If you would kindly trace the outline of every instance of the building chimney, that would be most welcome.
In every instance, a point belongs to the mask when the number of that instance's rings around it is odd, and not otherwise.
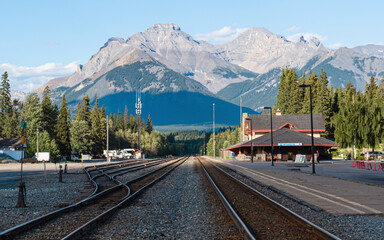
[[[281,113],[281,112],[278,108],[276,111],[276,115],[279,115],[280,117]]]

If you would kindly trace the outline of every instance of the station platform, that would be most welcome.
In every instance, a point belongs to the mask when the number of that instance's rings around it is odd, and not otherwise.
[[[295,164],[292,162],[278,162],[275,166],[271,166],[271,162],[241,162],[224,159],[205,157],[216,163],[232,169],[265,185],[273,187],[307,203],[335,215],[379,215],[384,214],[384,172],[373,171],[351,167],[351,161],[337,160],[322,161],[315,165],[316,174],[312,174],[312,168],[311,164]]]

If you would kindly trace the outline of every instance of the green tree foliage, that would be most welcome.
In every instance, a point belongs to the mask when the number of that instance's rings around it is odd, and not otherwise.
[[[93,144],[93,140],[92,136],[88,122],[84,121],[85,120],[79,121],[76,120],[72,122],[70,130],[71,147],[74,153],[80,156],[82,154],[90,154],[92,149]]]
[[[88,96],[87,94],[83,99],[83,101],[80,107],[79,108],[79,103],[77,109],[78,110],[76,114],[76,120],[79,121],[84,121],[88,122],[89,125],[91,125],[90,118],[90,108],[91,110],[90,104],[90,100]]]
[[[47,131],[51,137],[52,138],[54,138],[55,134],[55,127],[57,119],[58,109],[57,111],[57,106],[52,105],[51,95],[51,91],[47,85],[44,90],[42,95],[41,112],[41,119],[42,129]]]
[[[215,135],[215,156],[218,157],[220,156],[220,149],[224,149],[237,143],[238,137],[241,131],[239,126],[236,126],[234,130],[229,127],[226,129],[220,129]],[[213,135],[214,134],[210,135],[209,140],[207,144],[207,155],[212,156],[213,156]]]
[[[124,115],[124,129],[127,129],[125,130],[129,129],[129,112],[127,106],[125,106]]]
[[[50,133],[49,135],[48,131],[42,131],[44,132],[39,132],[38,138],[39,144],[39,152],[49,152],[51,160],[56,160],[60,155],[60,153],[57,145],[55,139],[51,138]],[[27,156],[34,156],[37,150],[37,134],[36,137],[31,139],[28,143],[28,147],[26,150]]]
[[[20,131],[18,118],[16,112],[12,112],[14,113],[10,116],[8,116],[4,119],[3,132],[2,136],[6,138],[15,138],[20,136]]]
[[[69,111],[68,111],[65,97],[65,93],[62,98],[62,102],[56,126],[56,143],[58,144],[59,150],[61,155],[66,157],[67,160],[70,160],[71,156],[71,152],[70,131],[70,120]]]
[[[29,96],[24,104],[23,108],[21,112],[22,120],[23,121],[27,122],[27,127],[25,133],[24,133],[27,139],[31,140],[35,138],[37,133],[37,129],[42,130],[41,117],[42,114],[38,96],[35,94]]]
[[[91,129],[92,143],[93,141],[92,148],[92,154],[97,155],[101,155],[106,145],[106,121],[102,115],[101,109],[99,108],[98,103],[98,99],[96,96],[96,99],[94,107],[91,112],[90,116],[91,124]]]
[[[10,90],[10,86],[7,72],[4,72],[4,74],[2,74],[0,85],[0,136],[2,135],[4,123],[5,119],[11,117],[13,113],[12,112],[12,106]]]
[[[153,131],[153,125],[150,115],[148,115],[147,125],[146,130],[149,134],[150,133]]]

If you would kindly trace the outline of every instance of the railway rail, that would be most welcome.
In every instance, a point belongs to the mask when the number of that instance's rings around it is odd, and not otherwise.
[[[85,170],[88,175],[95,185],[95,190],[91,195],[76,203],[52,212],[12,228],[0,233],[0,239],[21,239],[26,238],[31,239],[76,239],[84,233],[84,230],[109,216],[125,203],[134,198],[142,189],[156,181],[178,164],[185,159],[169,160],[171,162],[166,165],[160,167],[126,183],[122,183],[114,178],[119,175],[157,165],[166,162],[161,160],[137,164],[124,164],[124,170],[121,169],[123,164],[114,164],[114,166],[101,166]],[[107,179],[116,182],[113,186],[104,187],[99,187],[99,183],[105,184]],[[134,190],[133,192],[128,185],[132,185]],[[96,179],[103,179],[101,182]],[[103,188],[105,190],[99,191]]]
[[[208,179],[224,206],[230,216],[233,220],[245,239],[339,239],[339,238],[295,213],[239,180],[211,162],[202,158],[198,158]]]

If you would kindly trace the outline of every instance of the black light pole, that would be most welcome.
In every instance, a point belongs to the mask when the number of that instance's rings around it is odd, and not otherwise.
[[[274,161],[273,157],[274,153],[273,138],[273,134],[272,121],[272,108],[270,107],[264,107],[264,109],[269,109],[270,111],[270,119],[271,135],[271,158],[272,166],[274,166]]]
[[[312,100],[311,85],[303,84],[304,85],[299,85],[299,87],[306,88],[304,87],[309,87],[310,93],[310,110],[311,128],[311,138],[312,142],[311,146],[312,160],[312,172],[313,174],[317,173],[315,171],[314,151],[314,144],[313,127],[313,122],[312,105]]]
[[[251,163],[253,163],[253,146],[252,131],[252,119],[248,118],[245,119],[250,122],[251,136]]]

